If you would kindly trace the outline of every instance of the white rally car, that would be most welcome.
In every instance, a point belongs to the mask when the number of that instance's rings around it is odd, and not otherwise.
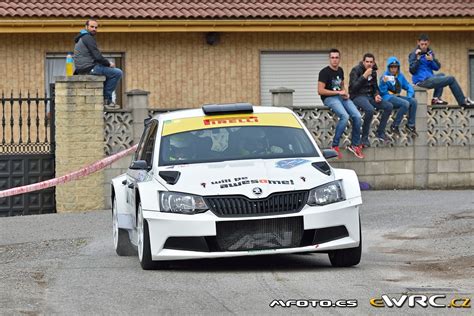
[[[361,235],[359,217],[359,207],[362,202],[358,179],[354,171],[332,168],[325,159],[335,157],[335,152],[328,150],[321,151],[300,119],[290,109],[239,104],[206,105],[199,109],[185,110],[162,114],[146,120],[144,132],[127,173],[112,179],[113,225],[114,246],[118,255],[132,255],[138,247],[138,257],[143,269],[162,267],[170,260],[313,252],[328,253],[332,266],[350,266],[359,264],[361,256]]]

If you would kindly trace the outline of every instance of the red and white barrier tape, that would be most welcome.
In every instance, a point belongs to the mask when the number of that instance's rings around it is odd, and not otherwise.
[[[137,144],[130,148],[108,157],[96,162],[81,169],[57,178],[51,179],[41,182],[19,187],[9,189],[0,191],[0,198],[15,195],[22,194],[34,191],[45,189],[54,186],[72,181],[86,176],[97,171],[102,169],[111,164],[117,160],[123,157],[136,150]]]

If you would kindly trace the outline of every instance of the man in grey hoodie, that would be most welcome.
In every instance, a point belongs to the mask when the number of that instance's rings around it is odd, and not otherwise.
[[[116,67],[114,63],[103,57],[99,49],[98,49],[95,37],[98,27],[98,22],[93,19],[89,19],[85,25],[85,29],[81,30],[79,34],[75,38],[74,58],[75,70],[75,74],[84,75],[88,74],[93,75],[102,75],[106,77],[103,93],[104,97],[104,105],[108,107],[115,107],[115,105],[112,101],[112,94],[116,88],[118,83],[122,76],[122,70]]]

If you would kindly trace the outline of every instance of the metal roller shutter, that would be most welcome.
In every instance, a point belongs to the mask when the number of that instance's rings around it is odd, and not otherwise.
[[[295,106],[307,106],[322,105],[321,99],[317,93],[317,82],[319,71],[323,68],[328,65],[328,52],[262,52],[260,59],[260,81],[261,105],[272,106],[272,96],[268,90],[282,87],[294,89],[293,101]]]

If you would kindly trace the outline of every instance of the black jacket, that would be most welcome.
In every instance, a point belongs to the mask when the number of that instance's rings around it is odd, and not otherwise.
[[[366,79],[363,75],[366,70],[362,62],[361,62],[353,68],[350,73],[349,91],[351,99],[361,95],[366,96],[374,97],[379,94],[377,79],[377,67],[378,66],[374,65],[373,70],[371,77],[369,76],[370,80]]]
[[[88,74],[93,67],[98,64],[105,66],[110,66],[110,62],[103,57],[97,46],[96,39],[88,31],[82,30],[75,38],[74,58],[75,70],[76,74]]]

